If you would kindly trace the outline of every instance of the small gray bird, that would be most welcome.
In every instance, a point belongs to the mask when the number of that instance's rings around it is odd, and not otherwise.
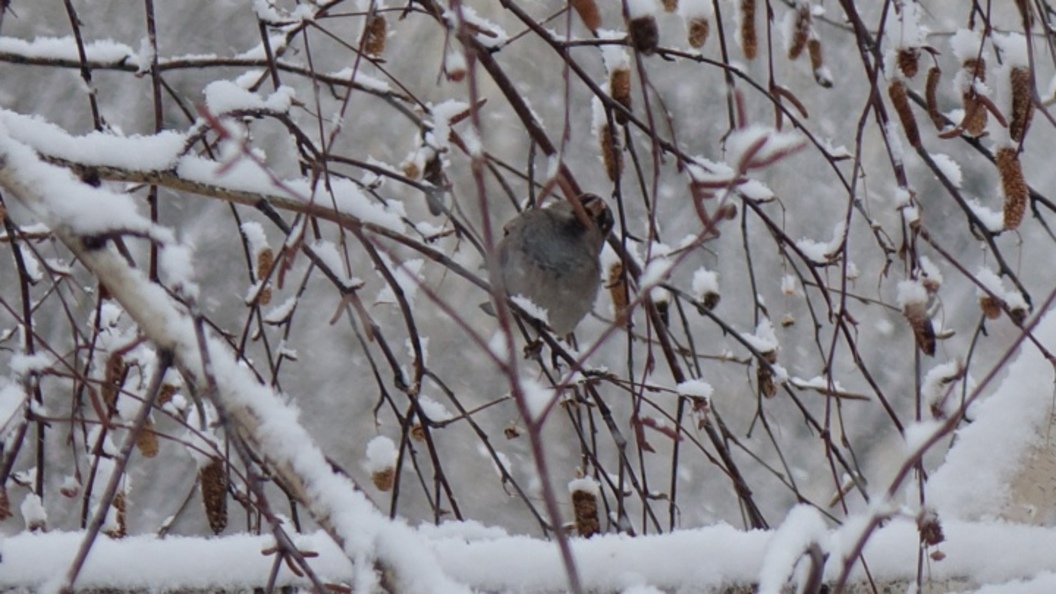
[[[600,284],[600,269],[598,258],[606,238],[614,224],[612,212],[601,198],[592,194],[583,194],[578,198],[590,220],[586,225],[576,214],[570,202],[561,200],[545,208],[527,209],[504,226],[505,237],[499,242],[497,267],[505,293],[512,296],[521,295],[547,311],[550,325],[557,335],[568,335],[592,307]]]

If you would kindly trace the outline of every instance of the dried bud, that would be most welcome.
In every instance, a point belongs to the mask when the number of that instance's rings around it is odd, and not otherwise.
[[[795,14],[792,35],[788,49],[788,56],[790,60],[794,60],[798,58],[806,47],[810,36],[811,26],[811,14],[809,5],[805,3],[798,5]]]
[[[1002,310],[1000,301],[989,295],[984,294],[979,299],[980,307],[986,318],[992,320],[999,318]]]
[[[600,146],[603,162],[609,179],[614,182],[620,178],[623,168],[623,162],[622,153],[618,144],[617,137],[613,132],[612,128],[607,123],[600,126],[599,133]]]
[[[655,18],[652,14],[647,14],[630,19],[628,23],[628,33],[631,44],[637,51],[645,55],[652,55],[657,49],[659,42],[659,35],[658,26]]]
[[[1009,147],[1003,147],[998,150],[996,156],[996,162],[1004,196],[1004,227],[1008,230],[1016,230],[1021,223],[1024,215],[1029,194],[1029,188],[1026,183],[1019,158],[1016,149]]]
[[[384,52],[386,43],[387,27],[387,22],[384,16],[380,14],[374,14],[368,17],[365,30],[364,49],[368,55],[376,58],[381,56]]]
[[[520,429],[515,422],[512,422],[504,428],[504,436],[509,440],[515,439],[521,436],[521,432]]]
[[[935,511],[930,509],[922,512],[917,521],[920,541],[927,546],[934,546],[944,541],[945,538],[941,524]]]
[[[678,8],[678,4],[679,4],[678,0],[662,0],[662,4],[665,12],[671,13],[675,12]]]
[[[584,538],[589,538],[601,531],[598,513],[598,485],[590,478],[573,481],[570,485],[576,530],[579,535]]]
[[[905,47],[898,50],[897,58],[897,65],[902,74],[908,78],[912,78],[918,73],[918,61],[920,53],[919,48],[913,47]]]
[[[420,421],[415,421],[411,428],[410,434],[412,439],[419,442],[425,442],[426,440],[425,430],[423,426]]]
[[[709,32],[709,21],[703,17],[694,17],[687,22],[687,40],[690,46],[696,49],[702,48],[706,42]]]
[[[1011,115],[1011,120],[1009,128],[1009,133],[1013,141],[1021,142],[1031,122],[1034,107],[1032,95],[1030,71],[1024,67],[1013,67],[1010,72],[1010,83],[1012,100]]]
[[[395,481],[395,466],[373,471],[371,475],[371,479],[376,488],[383,492],[388,492],[394,487]]]
[[[631,91],[631,78],[630,69],[622,67],[613,70],[610,74],[609,81],[609,85],[610,91],[614,100],[622,105],[630,112],[632,108]],[[614,110],[614,118],[618,124],[625,124],[628,120],[627,116],[622,112]]]
[[[891,81],[889,88],[889,96],[902,124],[905,134],[911,146],[920,148],[921,142],[918,128],[907,97],[907,93],[905,85],[901,80],[897,79]]]
[[[162,406],[171,401],[173,396],[177,393],[178,389],[176,385],[169,383],[163,383],[156,399],[156,406]]]
[[[594,0],[568,0],[570,4],[588,29],[595,32],[601,25],[601,17],[597,6]]]
[[[227,508],[227,480],[223,460],[215,456],[210,462],[199,470],[199,479],[202,498],[206,514],[211,528],[215,534],[221,533],[226,527],[228,519]]]
[[[1020,326],[1024,323],[1029,312],[1024,306],[1016,306],[1010,308],[1009,313],[1011,319],[1015,325]]]

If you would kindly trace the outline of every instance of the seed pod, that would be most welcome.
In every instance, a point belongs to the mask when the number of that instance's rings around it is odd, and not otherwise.
[[[225,472],[223,460],[215,456],[210,462],[199,470],[199,479],[202,498],[206,514],[211,528],[215,534],[221,533],[226,527],[228,519],[227,510],[227,478]]]
[[[571,495],[574,513],[576,530],[579,535],[584,538],[589,538],[601,531],[598,513],[598,497],[596,483],[593,489],[581,484],[591,479],[581,479],[574,482]]]
[[[975,137],[981,136],[985,130],[988,117],[987,109],[978,98],[978,94],[974,88],[974,81],[985,82],[985,60],[981,58],[969,58],[963,62],[963,67],[966,72],[969,82],[963,93],[962,98],[964,113],[964,120],[961,125],[969,135]]]
[[[623,168],[623,162],[622,153],[618,144],[617,137],[608,124],[602,124],[599,130],[599,139],[601,152],[607,175],[611,181],[615,182],[620,178]]]
[[[622,105],[629,111],[632,109],[631,88],[631,76],[629,68],[620,67],[610,72],[609,83],[609,87],[613,99]],[[617,123],[621,125],[627,123],[628,119],[626,115],[619,111],[614,111],[614,117]]]
[[[709,21],[703,17],[696,17],[689,20],[688,25],[687,40],[690,46],[697,50],[703,47],[706,42],[709,32]]]
[[[569,3],[589,30],[595,31],[601,27],[601,17],[597,6],[594,0],[569,0]]]
[[[895,79],[891,81],[889,88],[889,96],[902,124],[905,134],[911,146],[918,148],[921,146],[921,142],[918,128],[907,97],[906,85],[899,79]]]
[[[1011,114],[1011,120],[1009,128],[1009,134],[1013,141],[1018,142],[1022,141],[1031,122],[1034,106],[1032,98],[1031,80],[1030,71],[1024,67],[1013,67],[1010,72],[1010,84],[1012,101]]]
[[[758,52],[758,42],[755,21],[756,4],[755,0],[740,0],[740,27],[739,31],[741,46],[746,58],[750,60],[754,59]]]
[[[647,14],[630,19],[628,23],[628,33],[631,44],[637,51],[645,55],[652,55],[657,50],[659,39],[659,35],[658,26],[655,17],[651,14]]]
[[[925,100],[929,117],[936,129],[940,131],[945,128],[945,123],[941,114],[938,109],[937,100],[937,90],[941,77],[941,71],[937,66],[933,66],[928,71],[925,88]]]
[[[1004,196],[1004,227],[1008,230],[1015,230],[1021,224],[1029,195],[1029,188],[1026,183],[1019,158],[1016,149],[1009,147],[1003,147],[998,150],[996,156],[996,162]]]
[[[897,56],[897,64],[900,71],[908,78],[912,78],[918,73],[918,61],[920,53],[919,48],[913,47],[904,47],[899,50]]]
[[[376,58],[381,56],[384,52],[386,44],[387,26],[387,22],[384,16],[380,14],[373,14],[367,18],[366,26],[365,30],[364,49],[367,54]]]
[[[800,56],[807,45],[811,29],[811,14],[809,5],[803,3],[798,6],[795,13],[792,36],[788,49],[788,59],[795,60]]]

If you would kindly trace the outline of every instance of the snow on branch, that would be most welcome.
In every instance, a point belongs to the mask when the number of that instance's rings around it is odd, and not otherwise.
[[[375,558],[387,575],[406,592],[459,592],[467,590],[446,577],[429,550],[404,523],[387,520],[347,477],[335,473],[310,435],[299,423],[297,411],[240,365],[225,342],[207,336],[208,359],[217,390],[210,396],[225,413],[232,430],[260,455],[295,500],[299,501],[345,552],[366,579],[375,580],[372,562]],[[170,298],[162,287],[149,281],[143,272],[130,267],[118,251],[101,238],[137,231],[158,242],[172,242],[171,232],[152,225],[126,197],[86,186],[65,169],[41,161],[29,147],[13,139],[6,129],[0,127],[0,187],[50,227],[60,241],[97,277],[159,349],[173,352],[177,366],[198,383],[198,393],[208,393],[209,378],[203,369],[195,323],[190,312]],[[103,210],[107,219],[92,215]]]

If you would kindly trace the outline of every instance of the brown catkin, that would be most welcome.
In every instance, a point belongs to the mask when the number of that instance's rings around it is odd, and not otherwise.
[[[899,70],[908,78],[914,78],[918,71],[918,62],[920,51],[918,48],[907,48],[899,49],[897,56],[897,62]]]
[[[136,440],[136,447],[145,458],[153,458],[157,455],[159,447],[157,435],[154,430],[154,422],[148,417]]]
[[[222,459],[214,457],[208,464],[199,470],[199,476],[202,498],[207,518],[211,528],[215,534],[219,534],[225,529],[228,520],[227,507],[227,480]]]
[[[0,521],[6,520],[12,516],[9,497],[5,486],[0,486]]]
[[[945,126],[945,122],[938,108],[937,99],[937,91],[941,76],[941,71],[936,65],[929,69],[926,80],[925,91],[925,100],[929,117],[937,130],[941,131]]]
[[[613,99],[622,105],[629,111],[632,109],[631,88],[631,76],[630,69],[622,67],[614,70],[610,73],[609,84]],[[624,113],[614,110],[614,117],[617,123],[622,124],[627,123],[628,119]]]
[[[628,323],[628,315],[627,308],[629,301],[629,296],[627,284],[623,272],[622,262],[617,261],[608,269],[607,280],[607,287],[609,290],[615,316],[614,325],[620,327],[626,327]]]
[[[695,49],[699,49],[705,45],[709,32],[709,22],[706,18],[700,17],[693,17],[688,24],[687,40],[690,46]]]
[[[381,56],[384,52],[386,44],[387,26],[387,22],[384,16],[380,14],[375,14],[368,17],[366,25],[364,44],[364,49],[367,54],[376,58]]]
[[[777,359],[776,351],[771,350],[761,353],[765,363],[761,361],[757,363],[757,377],[760,393],[767,398],[773,398],[777,393],[777,386],[775,382],[773,372],[770,365],[764,363],[775,364]]]
[[[257,278],[262,281],[267,277],[270,272],[274,262],[274,254],[271,248],[266,247],[259,252],[257,258]],[[272,292],[270,286],[265,286],[259,291],[257,301],[259,305],[266,306],[271,302]]]
[[[607,175],[611,181],[615,182],[620,178],[623,168],[623,157],[617,142],[617,138],[608,124],[605,124],[600,127],[599,134],[600,148]]]
[[[741,20],[739,33],[742,49],[746,58],[750,60],[754,59],[758,52],[758,42],[755,22],[756,0],[740,0],[740,12]]]
[[[819,39],[813,37],[808,40],[807,45],[808,53],[810,57],[812,70],[817,84],[825,88],[829,88],[833,86],[833,82],[829,77],[825,70],[821,43]]]
[[[888,90],[891,101],[903,127],[906,136],[911,146],[918,148],[921,146],[921,142],[917,123],[911,109],[907,96],[906,85],[900,80],[896,79],[891,82]]]
[[[577,533],[584,538],[589,538],[600,531],[600,524],[598,516],[597,496],[592,492],[577,489],[572,492],[572,500]]]
[[[569,3],[579,16],[587,28],[595,32],[601,25],[601,19],[599,10],[594,0],[569,0]]]
[[[979,99],[973,85],[974,81],[985,82],[985,59],[980,59],[971,58],[964,61],[963,66],[970,81],[968,89],[964,92],[962,97],[964,113],[964,120],[961,125],[969,135],[975,137],[981,136],[985,130],[988,117],[987,109]]]
[[[788,49],[788,56],[790,60],[795,60],[800,56],[807,45],[809,39],[811,27],[811,16],[810,7],[805,4],[801,4],[797,9],[794,18],[795,20],[792,39]]]
[[[1031,122],[1034,106],[1032,98],[1031,79],[1030,71],[1024,67],[1015,67],[1010,70],[1010,83],[1012,100],[1011,117],[1009,128],[1009,133],[1013,141],[1021,142]]]
[[[659,42],[659,32],[656,20],[653,15],[646,15],[631,19],[628,24],[628,32],[631,43],[636,50],[645,55],[652,55],[657,49]]]
[[[1026,183],[1016,148],[1004,147],[997,151],[996,162],[1004,196],[1004,225],[1006,230],[1016,230],[1022,222],[1029,193],[1029,189]]]
[[[124,379],[126,368],[123,358],[120,354],[112,354],[108,359],[106,364],[105,377],[101,389],[103,398],[105,403],[110,410],[113,410],[116,404],[117,395]]]

